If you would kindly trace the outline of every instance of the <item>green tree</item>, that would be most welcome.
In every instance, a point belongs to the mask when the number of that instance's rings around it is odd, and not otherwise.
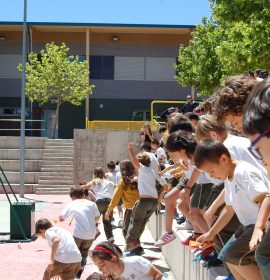
[[[46,44],[46,49],[40,51],[41,59],[39,59],[37,54],[33,52],[30,53],[28,57],[28,61],[26,65],[26,84],[25,91],[30,101],[37,101],[41,106],[46,103],[51,103],[56,104],[56,115],[53,132],[53,137],[54,139],[56,126],[58,125],[59,111],[61,105],[65,102],[69,102],[74,105],[80,105],[85,98],[92,94],[93,85],[89,85],[89,67],[87,61],[80,62],[78,56],[68,56],[69,48],[63,43],[59,46],[53,43]],[[18,67],[19,71],[23,71],[21,63]]]
[[[270,47],[270,0],[210,0],[212,9],[212,18],[208,20],[204,18],[202,24],[197,26],[192,38],[188,47],[180,46],[176,79],[183,87],[189,84],[198,88],[201,96],[211,95],[215,89],[221,85],[226,78],[230,75],[240,74],[248,70],[259,68],[270,69],[269,51]]]

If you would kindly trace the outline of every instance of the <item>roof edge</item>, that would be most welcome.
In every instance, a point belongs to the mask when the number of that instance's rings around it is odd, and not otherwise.
[[[111,23],[73,23],[53,22],[27,22],[27,25],[32,25],[53,26],[83,26],[88,27],[86,26],[92,27],[90,26],[118,27],[129,27],[156,28],[196,28],[196,25],[171,25],[161,24],[163,25],[157,24],[131,24]],[[0,21],[0,25],[21,25],[24,23],[22,22],[10,22]]]

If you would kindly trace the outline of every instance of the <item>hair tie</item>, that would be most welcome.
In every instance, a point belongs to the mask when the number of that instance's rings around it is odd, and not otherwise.
[[[114,255],[112,252],[105,248],[97,246],[97,247],[94,248],[94,251],[100,251],[105,252],[111,255]]]

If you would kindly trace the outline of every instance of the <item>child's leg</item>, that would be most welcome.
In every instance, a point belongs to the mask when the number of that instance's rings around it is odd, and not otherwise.
[[[124,237],[126,240],[126,237],[129,225],[130,225],[130,221],[132,213],[132,210],[134,209],[125,209],[124,216],[122,231]]]
[[[193,223],[197,229],[198,228],[201,233],[204,233],[208,231],[209,227],[203,217],[203,213],[202,210],[206,203],[209,196],[210,196],[212,187],[214,185],[210,184],[195,184],[194,189],[191,200],[190,207],[190,213],[192,225]]]
[[[227,249],[224,254],[223,261],[226,262],[234,276],[236,277],[239,275],[244,279],[258,280],[261,279],[258,267],[254,263],[254,251],[250,251],[249,247],[249,243],[254,229],[254,224],[246,227],[240,226],[238,230],[237,230],[235,234],[236,240],[230,244],[230,245]],[[234,274],[236,271],[237,275]],[[240,279],[242,278],[237,278]]]
[[[269,279],[270,279],[270,222],[268,222],[268,225],[266,233],[257,248],[255,252],[255,257],[260,270],[262,276],[264,280]]]
[[[53,269],[49,271],[48,271],[46,267],[46,271],[45,269],[44,274],[42,280],[49,280],[56,276],[58,276],[62,275],[64,270],[65,264],[57,262],[58,261],[55,261],[53,267]]]
[[[167,232],[171,232],[172,230],[172,226],[174,214],[174,210],[176,203],[176,201],[178,198],[180,190],[176,187],[166,194],[164,198],[165,200],[165,210],[166,230]]]
[[[255,280],[259,280],[263,279],[261,278],[259,268],[254,264],[244,265],[240,265],[240,266],[227,263],[229,268],[236,280]]]
[[[112,211],[109,217],[110,218],[109,220],[105,220],[104,215],[106,212],[110,203],[110,199],[106,199],[108,198],[104,199],[98,199],[96,202],[98,209],[100,213],[101,215],[102,213],[102,220],[106,237],[107,239],[111,239],[109,238],[113,237],[111,221],[112,221],[113,213]]]
[[[126,238],[127,248],[127,250],[132,250],[135,244],[133,243],[138,242],[138,241],[140,237],[141,231],[142,226],[145,225],[146,216],[148,211],[152,206],[152,203],[147,199],[141,198],[134,207],[132,213],[131,219]]]

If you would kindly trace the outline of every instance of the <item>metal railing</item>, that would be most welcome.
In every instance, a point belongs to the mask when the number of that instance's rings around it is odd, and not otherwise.
[[[149,123],[152,129],[156,129],[156,125],[155,122],[139,121],[119,121],[96,120],[92,121],[88,121],[87,129],[91,129],[92,130],[96,129],[107,130],[123,130],[136,131],[142,129],[145,123]]]

